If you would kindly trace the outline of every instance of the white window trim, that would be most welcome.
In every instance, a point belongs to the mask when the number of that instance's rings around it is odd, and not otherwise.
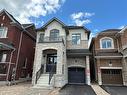
[[[42,34],[44,34],[45,37],[45,33],[41,32],[38,32],[37,34],[37,38],[36,39],[38,44],[40,36]]]
[[[100,49],[114,49],[114,42],[112,38],[108,37],[104,37],[100,39]],[[105,39],[110,39],[111,41],[111,48],[103,48],[102,45],[102,40],[104,40]]]
[[[6,62],[7,54],[3,53],[2,56],[1,62]]]
[[[5,33],[4,37],[0,37],[1,38],[7,38],[7,34],[8,28],[6,27],[0,27],[0,28],[4,28],[5,32]]]
[[[25,66],[21,67],[25,69],[26,69],[27,65],[27,57],[25,60]]]
[[[72,42],[71,42],[73,46],[78,45],[82,44],[81,43],[81,33],[72,33],[71,36]],[[77,44],[73,44],[73,35],[77,34],[75,35],[79,34],[80,36],[80,42]]]

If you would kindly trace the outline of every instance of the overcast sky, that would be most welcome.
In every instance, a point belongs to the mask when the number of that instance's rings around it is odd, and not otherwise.
[[[49,20],[53,17],[57,17],[58,18],[66,24],[69,25],[76,25],[80,26],[82,25],[86,27],[91,30],[93,34],[100,31],[107,29],[118,28],[122,28],[127,25],[127,0],[0,0],[0,9],[5,9],[9,12],[21,23],[35,23],[37,27],[40,27]]]

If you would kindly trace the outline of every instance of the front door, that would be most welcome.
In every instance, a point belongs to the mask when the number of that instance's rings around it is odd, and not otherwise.
[[[56,72],[56,68],[57,60],[57,55],[55,54],[48,54],[47,57],[46,72]]]

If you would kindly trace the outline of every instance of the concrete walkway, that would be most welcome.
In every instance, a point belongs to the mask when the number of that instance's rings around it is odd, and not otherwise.
[[[97,95],[111,95],[108,93],[104,90],[97,84],[92,84],[91,86]]]
[[[55,88],[49,93],[47,94],[49,95],[59,95],[59,92],[60,88]]]

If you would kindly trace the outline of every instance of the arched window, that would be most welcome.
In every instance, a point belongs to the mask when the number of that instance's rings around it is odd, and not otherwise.
[[[59,36],[59,31],[60,30],[54,29],[50,31],[50,37],[53,38],[58,38]]]
[[[109,37],[105,37],[100,40],[100,45],[101,49],[113,49],[114,48],[113,39]]]

